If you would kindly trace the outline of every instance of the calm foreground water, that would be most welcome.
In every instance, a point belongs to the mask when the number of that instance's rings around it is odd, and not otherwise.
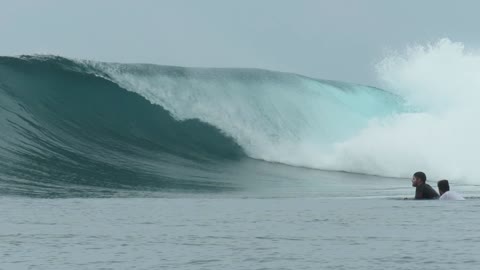
[[[480,200],[473,199],[455,202],[437,201],[407,201],[391,198],[360,197],[356,198],[336,197],[275,198],[247,197],[231,198],[205,195],[201,196],[168,198],[38,199],[5,197],[0,200],[0,269],[476,269],[480,264],[480,216],[478,212]]]

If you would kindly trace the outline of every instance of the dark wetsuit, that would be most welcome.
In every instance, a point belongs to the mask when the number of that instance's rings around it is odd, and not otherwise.
[[[421,184],[421,185],[416,187],[415,199],[438,199],[439,197],[438,193],[429,185],[425,183]]]

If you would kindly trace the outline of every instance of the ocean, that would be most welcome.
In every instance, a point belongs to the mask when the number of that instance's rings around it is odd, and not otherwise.
[[[257,69],[221,68],[194,68],[141,64],[106,63],[47,55],[30,55],[0,58],[0,269],[456,269],[473,268],[477,265],[480,234],[474,225],[480,221],[476,212],[480,188],[477,168],[480,129],[474,123],[479,111],[475,99],[479,85],[480,56],[464,53],[462,45],[443,40],[433,46],[412,48],[408,53],[386,58],[376,66],[383,88],[311,78],[296,74]],[[414,196],[410,180],[415,171],[426,171],[429,184],[436,188],[436,180],[449,179],[452,187],[467,197],[466,201],[456,202],[403,200]]]
[[[2,269],[466,269],[474,269],[479,265],[478,248],[480,244],[480,234],[477,228],[479,200],[453,201],[411,201],[380,199],[361,199],[300,197],[290,198],[213,198],[209,196],[202,198],[188,196],[184,198],[94,198],[52,199],[6,198],[0,200],[0,209],[2,213],[0,243]]]

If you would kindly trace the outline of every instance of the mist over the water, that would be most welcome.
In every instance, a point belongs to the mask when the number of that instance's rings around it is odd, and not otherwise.
[[[337,145],[331,163],[337,169],[391,176],[408,176],[410,172],[417,170],[425,171],[433,179],[445,178],[463,182],[478,183],[480,175],[478,169],[480,145],[479,141],[480,129],[477,118],[480,114],[478,103],[480,96],[480,51],[467,50],[461,42],[452,42],[447,38],[431,44],[410,46],[405,52],[394,53],[381,61],[376,67],[379,79],[384,88],[403,97],[412,112],[398,114],[391,117],[372,121],[368,127],[352,138]]]

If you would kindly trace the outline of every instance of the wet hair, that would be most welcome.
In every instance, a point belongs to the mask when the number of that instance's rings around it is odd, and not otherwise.
[[[423,183],[425,183],[427,179],[425,173],[421,172],[416,172],[413,176],[422,180]]]
[[[446,192],[449,191],[450,187],[449,189],[449,184],[448,180],[441,180],[437,182],[438,189],[442,192]]]

